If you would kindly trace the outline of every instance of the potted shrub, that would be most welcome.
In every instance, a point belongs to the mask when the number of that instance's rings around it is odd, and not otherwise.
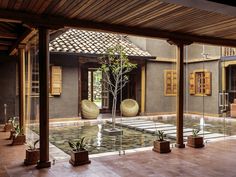
[[[17,118],[13,117],[11,120],[12,128],[10,131],[10,137],[7,139],[11,139],[9,140],[13,139],[13,137],[16,132],[16,128],[19,128],[17,126],[19,125],[16,124],[16,120],[15,119]]]
[[[200,148],[204,147],[203,138],[203,137],[198,135],[198,133],[201,131],[198,129],[193,129],[192,131],[192,135],[188,136],[187,141],[187,146],[195,148]]]
[[[170,147],[170,142],[166,140],[164,140],[164,132],[159,130],[156,132],[157,138],[158,139],[154,141],[153,146],[154,144],[153,151],[161,153],[167,153],[171,152]]]
[[[84,143],[85,137],[83,137],[81,138],[76,142],[68,141],[69,145],[72,150],[71,154],[71,158],[69,162],[74,166],[78,166],[80,165],[92,163],[91,162],[89,159],[88,152],[86,149],[86,145],[87,146],[85,142]]]
[[[36,148],[36,146],[39,141],[39,139],[35,141],[34,140],[33,144],[28,144],[28,149],[26,149],[26,159],[24,160],[24,164],[26,165],[30,165],[37,164],[37,163],[39,159],[40,153],[39,148]]]
[[[23,129],[20,129],[19,125],[17,125],[15,129],[15,133],[13,135],[12,145],[23,145],[25,143],[26,139],[26,138],[23,132]]]

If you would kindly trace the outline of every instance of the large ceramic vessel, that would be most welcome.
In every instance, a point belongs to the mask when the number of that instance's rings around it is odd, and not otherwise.
[[[126,99],[122,101],[120,107],[121,112],[123,116],[128,117],[132,117],[137,115],[139,110],[139,106],[137,102],[135,100],[131,99]]]
[[[95,119],[97,118],[99,114],[99,110],[98,106],[94,103],[88,100],[82,100],[81,104],[82,118],[87,119]]]

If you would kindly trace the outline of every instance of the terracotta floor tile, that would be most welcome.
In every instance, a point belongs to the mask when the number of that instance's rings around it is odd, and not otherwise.
[[[9,133],[0,132],[0,177],[220,177],[224,176],[229,177],[236,177],[236,139],[222,141],[209,143],[202,149],[194,149],[186,147],[187,148],[181,149],[173,148],[171,153],[167,154],[159,154],[152,151],[151,150],[127,154],[120,156],[116,155],[110,156],[96,157],[91,159],[92,163],[91,164],[78,167],[72,167],[68,162],[68,160],[58,160],[51,168],[38,170],[33,166],[23,166],[23,162],[25,154],[25,146],[7,146],[11,142],[5,139],[9,136]]]

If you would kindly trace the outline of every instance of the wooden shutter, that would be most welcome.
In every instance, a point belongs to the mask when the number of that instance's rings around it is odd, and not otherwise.
[[[195,93],[195,73],[190,73],[189,78],[189,91],[190,95],[194,95]]]
[[[204,78],[205,80],[205,95],[209,95],[207,96],[211,95],[211,72],[207,72],[209,71],[205,72]]]
[[[62,91],[62,70],[60,66],[51,66],[51,77],[50,84],[51,82],[50,87],[51,95],[61,95]]]
[[[169,95],[172,94],[172,72],[170,71],[165,71],[165,76],[164,74],[165,79],[164,77],[165,81],[165,95]]]
[[[173,92],[171,93],[176,94],[177,92],[177,75],[176,71],[173,71],[172,74],[172,90]]]

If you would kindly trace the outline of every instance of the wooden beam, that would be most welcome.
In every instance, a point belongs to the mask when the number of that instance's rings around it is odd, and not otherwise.
[[[23,45],[19,47],[19,51],[18,68],[18,75],[19,93],[19,124],[21,130],[22,128],[25,133],[25,46]]]
[[[164,30],[160,29],[150,28],[142,28],[138,26],[128,26],[98,22],[86,20],[76,19],[67,18],[59,16],[41,15],[24,12],[15,11],[11,10],[5,10],[1,9],[0,12],[0,18],[12,20],[18,20],[24,23],[29,24],[35,27],[41,26],[45,26],[48,28],[56,29],[66,27],[72,27],[81,29],[101,31],[120,33],[139,36],[159,38],[167,39],[171,38],[177,40],[187,40],[199,43],[206,43],[214,45],[228,46],[235,47],[236,45],[236,39],[228,39],[211,36],[203,36],[195,35],[188,33],[183,33]]]
[[[17,52],[17,48],[19,44],[26,44],[30,38],[32,38],[35,34],[36,36],[37,30],[33,29],[26,29],[25,31],[17,40],[12,46],[9,51],[9,55],[13,55]]]
[[[49,77],[48,79],[49,73],[49,33],[48,29],[44,28],[39,28],[39,71],[40,91],[40,96],[39,100],[40,108],[40,121],[39,119],[40,125],[40,159],[37,165],[37,168],[47,168],[51,166],[51,162],[49,160]]]
[[[10,48],[7,46],[1,46],[0,44],[0,51],[4,50],[5,51],[6,51]]]
[[[17,20],[12,20],[8,19],[0,18],[0,22],[13,23],[21,23],[21,21]]]
[[[5,39],[17,39],[18,35],[17,37],[17,34],[13,33],[6,32],[8,33],[0,31],[0,38]]]
[[[162,2],[164,2],[168,3],[181,5],[185,7],[187,7],[199,9],[210,12],[218,13],[223,14],[228,16],[232,16],[236,17],[236,8],[232,6],[228,5],[227,6],[227,2],[229,5],[230,3],[235,4],[234,1],[223,1],[221,0],[220,3],[212,2],[209,1],[215,1],[213,0],[208,1],[204,0],[197,0],[199,1],[193,0],[162,0]]]
[[[13,44],[13,42],[11,41],[4,40],[0,40],[0,45],[9,46]]]

